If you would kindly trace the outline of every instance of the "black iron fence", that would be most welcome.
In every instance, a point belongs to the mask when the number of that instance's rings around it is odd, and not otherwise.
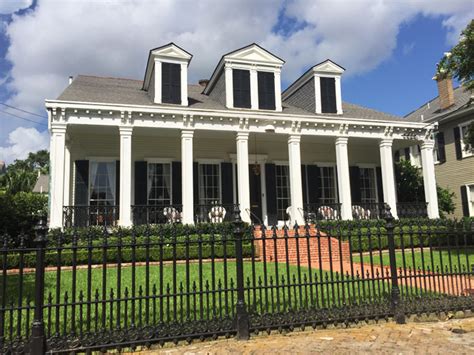
[[[34,247],[21,242],[14,243],[6,234],[1,238],[0,261],[2,268],[0,283],[0,353],[30,352],[37,355],[46,352],[73,352],[133,348],[164,342],[232,336],[248,338],[250,334],[278,329],[323,325],[392,317],[401,323],[407,314],[473,309],[474,267],[474,227],[471,221],[458,222],[425,220],[394,221],[386,210],[385,220],[371,221],[320,221],[302,226],[266,229],[264,225],[250,227],[242,224],[238,209],[232,215],[233,223],[205,224],[190,226],[174,224],[140,226],[132,229],[90,228],[48,233],[43,223],[38,226]]]

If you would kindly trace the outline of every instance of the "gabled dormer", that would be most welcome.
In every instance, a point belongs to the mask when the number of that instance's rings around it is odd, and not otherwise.
[[[219,62],[203,92],[205,94],[210,96],[219,101],[228,108],[242,109],[263,110],[282,111],[281,100],[281,81],[280,77],[281,71],[284,61],[256,44],[254,43],[247,46],[224,55]]]
[[[282,96],[283,101],[296,106],[318,114],[342,114],[341,77],[345,69],[328,59],[311,68],[286,89]]]
[[[161,104],[175,104],[188,106],[188,85],[187,81],[189,64],[192,58],[191,54],[173,43],[172,43],[150,50],[144,81],[143,89],[148,92],[154,103]]]

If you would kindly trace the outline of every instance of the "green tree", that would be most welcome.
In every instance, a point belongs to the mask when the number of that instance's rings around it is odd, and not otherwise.
[[[452,51],[446,53],[438,64],[435,79],[442,79],[451,76],[455,78],[461,82],[468,91],[474,89],[474,20],[472,20],[462,32],[459,42],[450,50]]]
[[[420,169],[412,165],[409,160],[402,160],[395,164],[395,172],[398,197],[398,202],[425,202],[423,177]],[[454,212],[455,208],[454,200],[454,192],[449,191],[449,189],[437,186],[438,198],[438,204],[440,216],[443,217]]]

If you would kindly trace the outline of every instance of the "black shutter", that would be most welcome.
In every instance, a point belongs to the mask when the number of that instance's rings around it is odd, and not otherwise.
[[[258,89],[259,105],[259,109],[275,110],[275,94],[274,77],[274,73],[266,72],[258,72]]]
[[[199,166],[197,162],[194,162],[193,165],[193,184],[194,204],[197,205],[199,204],[199,180],[198,182],[199,174]]]
[[[319,188],[321,184],[320,181],[320,170],[318,166],[314,165],[308,165],[307,167],[308,193],[308,197],[309,203],[317,203],[319,202],[320,194]]]
[[[360,168],[356,166],[352,166],[350,167],[349,168],[350,178],[350,182],[351,196],[352,204],[360,204],[361,202],[360,172]]]
[[[277,209],[276,186],[276,169],[275,164],[271,164],[267,163],[265,166],[265,175],[266,191],[267,207],[268,225],[275,225],[277,222]]]
[[[135,205],[148,205],[147,188],[147,161],[136,161],[135,164],[135,202],[134,200]]]
[[[221,182],[222,200],[222,204],[233,204],[233,186],[232,171],[233,171],[232,167],[232,163],[228,162],[221,162]]]
[[[75,206],[82,206],[89,205],[89,195],[88,191],[89,181],[89,160],[76,160],[75,163],[76,174],[75,175],[75,187],[74,202]]]
[[[411,161],[410,160],[410,148],[404,148],[404,154],[405,160]]]
[[[308,202],[308,195],[307,180],[306,169],[306,165],[301,165],[302,186],[303,194],[303,204],[307,204]]]
[[[118,159],[116,162],[116,177],[115,181],[116,185],[116,192],[115,205],[119,205],[120,203],[120,166],[120,162]]]
[[[394,158],[395,162],[399,162],[400,160],[400,153],[398,149],[394,154]]]
[[[162,102],[166,103],[181,104],[181,69],[179,64],[166,63],[162,63]]]
[[[383,187],[382,174],[381,167],[376,167],[376,181],[377,185],[378,201],[379,203],[383,203],[384,202],[383,193]]]
[[[320,77],[321,99],[321,103],[322,113],[337,113],[336,101],[335,82],[334,78]]]
[[[462,207],[463,216],[465,217],[469,217],[469,204],[467,187],[464,185],[460,187],[460,188]]]
[[[460,128],[458,127],[454,127],[454,136],[455,144],[456,158],[457,160],[461,160],[462,158],[462,145],[460,132]]]
[[[250,89],[250,71],[246,70],[233,69],[233,87],[234,107],[243,108],[251,108]]]
[[[438,132],[436,135],[437,145],[438,162],[443,163],[446,161],[445,144],[444,133],[442,132]]]
[[[173,161],[175,162],[172,162],[172,203],[178,205],[182,204],[182,169],[181,162],[177,161]]]

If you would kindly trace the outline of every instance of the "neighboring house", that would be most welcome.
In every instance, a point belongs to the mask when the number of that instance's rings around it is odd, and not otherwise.
[[[143,80],[122,79],[79,75],[56,100],[46,100],[51,134],[51,227],[59,227],[64,224],[115,223],[124,226],[140,223],[222,221],[229,217],[234,204],[239,204],[243,221],[272,224],[287,221],[302,223],[308,217],[353,219],[377,217],[379,208],[384,201],[390,205],[394,216],[398,213],[393,168],[393,151],[421,143],[425,158],[427,212],[430,217],[438,217],[431,135],[432,127],[423,122],[415,122],[342,101],[341,78],[345,69],[330,60],[315,65],[297,79],[282,93],[280,77],[284,61],[254,43],[223,55],[209,80],[201,80],[199,85],[190,85],[187,80],[191,54],[174,44],[170,44],[150,50]]]
[[[33,189],[33,192],[36,193],[48,194],[49,190],[49,175],[40,174],[39,173],[38,178]]]
[[[461,86],[453,89],[452,79],[448,78],[438,81],[439,96],[433,99],[405,117],[412,122],[417,120],[426,124],[438,124],[438,129],[434,132],[435,145],[434,154],[436,181],[441,186],[449,189],[455,193],[454,201],[456,206],[454,216],[458,218],[465,216],[474,216],[474,150],[463,141],[467,127],[474,122],[474,103],[472,93]],[[414,165],[421,166],[422,161],[419,152],[419,146],[413,146],[397,152],[402,159],[410,159]]]

